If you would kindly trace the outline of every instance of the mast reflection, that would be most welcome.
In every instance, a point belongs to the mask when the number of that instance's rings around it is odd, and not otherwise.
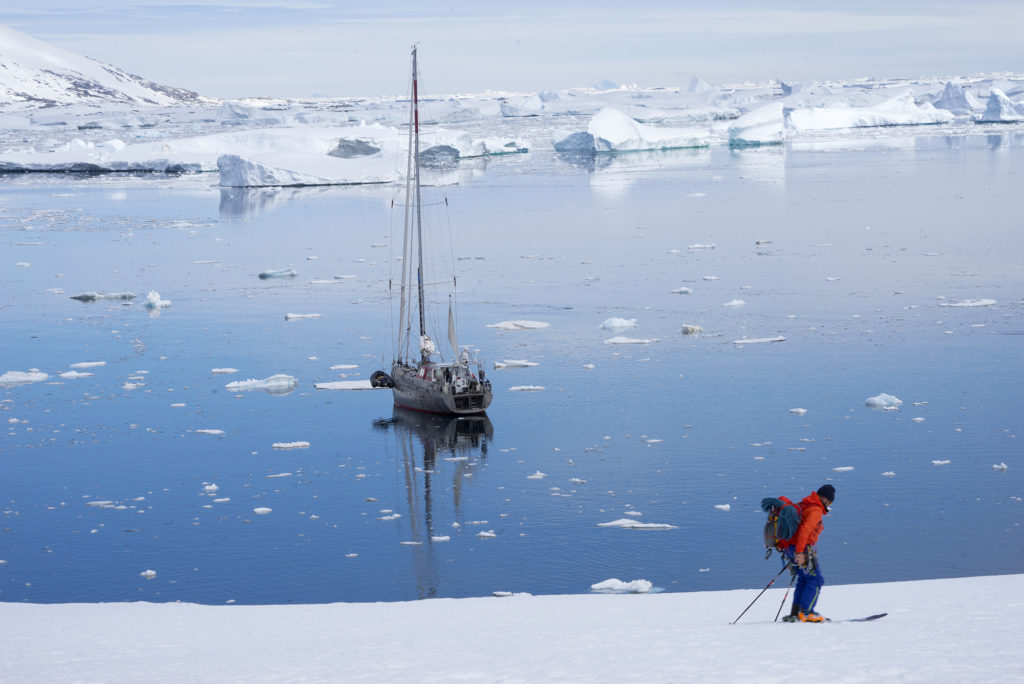
[[[407,513],[402,522],[406,528],[405,539],[419,544],[414,551],[416,575],[420,599],[436,596],[438,580],[434,562],[434,544],[446,541],[452,531],[452,523],[461,521],[462,492],[466,479],[472,477],[473,468],[487,458],[489,444],[493,437],[493,426],[486,414],[463,416],[447,416],[427,414],[394,407],[392,417],[375,421],[374,428],[393,431],[401,456],[400,463],[405,483]]]

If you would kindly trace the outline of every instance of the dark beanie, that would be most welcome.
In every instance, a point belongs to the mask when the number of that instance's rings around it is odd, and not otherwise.
[[[827,498],[831,502],[835,502],[835,488],[830,484],[826,484],[822,486],[817,490],[818,498]]]

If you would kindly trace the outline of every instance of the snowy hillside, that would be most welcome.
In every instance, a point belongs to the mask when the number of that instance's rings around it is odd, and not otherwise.
[[[110,102],[138,105],[167,105],[193,103],[201,99],[196,93],[151,82],[117,68],[59,48],[23,34],[5,26],[0,26],[0,103],[7,105],[20,103],[29,106],[46,106],[72,104],[98,104]]]
[[[1024,574],[954,579],[825,587],[819,609],[838,620],[881,612],[889,615],[875,622],[836,622],[829,624],[772,623],[784,595],[782,588],[769,590],[736,625],[729,624],[757,594],[756,590],[638,595],[579,595],[425,600],[412,602],[221,606],[172,603],[30,604],[0,603],[0,677],[5,683],[70,681],[225,682],[644,682],[860,682],[1019,682],[1024,671],[1024,657],[1015,637],[1024,625]]]

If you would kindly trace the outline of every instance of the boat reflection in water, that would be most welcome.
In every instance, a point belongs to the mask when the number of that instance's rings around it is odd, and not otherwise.
[[[493,426],[486,414],[462,416],[428,414],[404,409],[395,406],[391,418],[374,421],[374,427],[381,430],[389,430],[394,434],[405,484],[406,498],[399,521],[403,543],[412,543],[419,598],[436,597],[438,580],[434,560],[435,546],[443,547],[459,529],[453,523],[463,524],[461,509],[465,480],[472,477],[474,468],[487,458],[489,442],[493,439]]]

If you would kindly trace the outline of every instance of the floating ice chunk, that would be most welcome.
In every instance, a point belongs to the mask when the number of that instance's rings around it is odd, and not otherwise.
[[[156,570],[148,569],[140,573],[140,576],[148,580],[154,579],[157,575]]]
[[[912,422],[924,422],[926,418],[922,417],[916,417],[912,419]]]
[[[951,460],[947,459],[945,460],[932,460],[931,463],[936,466],[938,466],[947,465],[951,463]]]
[[[532,596],[532,594],[525,592],[496,591],[492,592],[492,596],[497,597],[528,597]]]
[[[1008,468],[1007,464],[1003,462],[999,463],[1001,464],[996,464],[992,465],[992,468],[997,471],[1001,472],[1005,472]]]
[[[591,370],[595,368],[595,364],[589,363],[585,364],[584,363],[581,367],[584,369]]]
[[[675,294],[679,294],[686,295],[692,294],[692,289],[688,287],[683,286],[678,288],[671,290],[671,293]]]
[[[311,444],[307,441],[298,441],[294,442],[280,442],[272,444],[272,448],[280,450],[297,449],[301,449],[308,448]]]
[[[531,392],[534,391],[542,391],[546,389],[544,386],[532,385],[524,385],[518,386],[509,387],[509,391]]]
[[[497,536],[493,529],[488,531],[483,531],[479,532],[476,536],[480,538],[494,538]]]
[[[736,340],[733,343],[737,345],[754,344],[767,343],[782,342],[787,340],[784,336],[779,335],[779,336],[760,338],[744,338]]]
[[[106,361],[95,361],[91,362],[81,362],[70,364],[70,368],[76,369],[80,369],[97,367],[101,367],[106,365]]]
[[[204,491],[208,493],[214,493],[219,490],[219,486],[215,484],[208,484],[204,486]]]
[[[282,478],[287,477],[291,477],[293,473],[287,472],[283,472],[281,473],[266,475],[265,478],[270,479]]]
[[[696,243],[688,246],[688,250],[712,250],[716,247],[714,243],[703,244],[701,243]]]
[[[840,466],[842,467],[837,467],[833,468],[833,471],[838,472],[846,472],[853,471],[855,467],[851,466]]]
[[[883,393],[865,400],[865,405],[872,408],[895,408],[901,405],[903,402],[895,396],[884,393]]]
[[[161,299],[160,294],[155,291],[150,291],[147,295],[144,305],[150,309],[160,309],[171,306],[171,301]]]
[[[230,374],[237,373],[239,369],[231,368],[215,368],[211,370],[211,374]]]
[[[357,380],[353,381],[340,381],[318,382],[314,383],[315,389],[322,390],[346,390],[350,391],[361,390],[387,389],[382,387],[381,388],[373,387],[370,380]]]
[[[654,523],[645,523],[627,518],[604,523],[598,523],[598,526],[605,527],[614,527],[630,529],[661,530],[678,529],[677,526],[668,524]]]
[[[649,580],[640,579],[627,582],[622,581],[616,578],[612,578],[592,585],[590,587],[592,591],[603,593],[648,593],[653,588],[653,584]]]
[[[542,479],[548,475],[538,470],[534,474],[527,476],[527,479]]]
[[[608,318],[598,326],[604,329],[619,330],[631,329],[637,327],[637,320],[635,319]]]
[[[887,471],[882,473],[883,478],[884,477],[895,477],[895,473],[892,471]]]
[[[134,299],[136,295],[130,292],[112,293],[85,292],[69,298],[84,302],[92,302],[106,300],[129,300]]]
[[[998,302],[993,299],[981,298],[976,299],[971,299],[957,300],[950,302],[940,302],[938,306],[945,307],[978,307],[995,306]]]
[[[389,515],[385,515],[376,519],[383,521],[388,521],[395,520],[401,517],[401,514],[397,513],[392,513]]]
[[[593,139],[593,152],[608,152],[705,147],[709,144],[704,131],[694,128],[675,128],[650,126],[637,122],[620,111],[612,108],[605,108],[596,113],[588,123],[587,132]]]
[[[547,328],[550,324],[546,322],[542,322],[523,320],[517,320],[513,321],[504,321],[499,323],[486,325],[489,328],[496,328],[502,330],[517,330],[538,329]]]
[[[790,411],[788,412],[793,413],[799,415],[803,415],[807,413],[807,410],[803,408],[793,408],[788,410]]]
[[[242,391],[261,390],[271,394],[286,394],[294,390],[298,385],[297,379],[291,376],[284,374],[277,374],[262,380],[250,379],[243,381],[237,381],[226,384],[226,389],[233,391]]]
[[[719,277],[714,275],[707,275],[702,277],[702,280],[709,282],[713,282],[719,280]]]
[[[741,307],[745,305],[745,301],[738,299],[734,299],[722,304],[722,306],[727,307],[731,307],[736,308]]]
[[[501,362],[494,362],[494,369],[516,368],[533,367],[539,365],[537,362],[532,362],[525,360],[506,359]]]
[[[225,435],[225,431],[218,429],[196,429],[195,432],[201,434],[208,434],[217,436],[221,436]]]
[[[688,335],[694,335],[698,334],[703,331],[702,327],[698,325],[692,324],[683,324],[681,327],[681,334],[685,336]]]
[[[339,364],[330,366],[329,370],[350,370],[359,368],[359,364]]]
[[[258,274],[259,279],[284,278],[292,278],[297,276],[298,274],[295,270],[290,268],[288,269],[267,270]]]
[[[731,505],[729,504],[722,504],[718,505],[713,506],[719,510],[727,512],[731,510]]]
[[[621,336],[616,336],[606,340],[605,339],[604,344],[641,344],[645,345],[660,341],[656,338],[645,339],[643,338],[632,338]]]
[[[27,372],[17,371],[8,371],[0,376],[0,388],[11,388],[27,384],[44,381],[50,376],[40,371],[34,369]]]
[[[59,374],[62,379],[78,379],[86,377],[91,377],[95,375],[92,373],[76,371],[67,371]]]
[[[125,382],[122,387],[123,389],[128,390],[133,390],[139,387],[144,385],[144,383],[139,383]]]
[[[224,497],[220,498],[217,498],[213,499],[214,503],[225,503],[230,502],[231,499],[228,497]]]
[[[633,517],[642,517],[642,512],[633,510],[629,510],[631,511],[625,511],[624,514]]]
[[[289,321],[302,319],[317,318],[321,318],[322,314],[317,313],[303,314],[287,313],[284,320]]]
[[[438,536],[431,536],[431,541],[440,543],[441,542],[446,542],[450,541],[451,537],[447,535],[440,535]]]
[[[252,510],[257,515],[266,515],[272,512],[272,509],[268,507],[257,507]]]
[[[918,125],[946,123],[955,118],[949,111],[936,109],[931,103],[917,105],[912,92],[908,90],[901,94],[873,107],[811,107],[794,109],[786,111],[786,126],[791,130],[807,131],[880,126]]]
[[[417,546],[422,545],[422,542],[418,541],[402,541],[401,540],[400,545],[413,546]]]

